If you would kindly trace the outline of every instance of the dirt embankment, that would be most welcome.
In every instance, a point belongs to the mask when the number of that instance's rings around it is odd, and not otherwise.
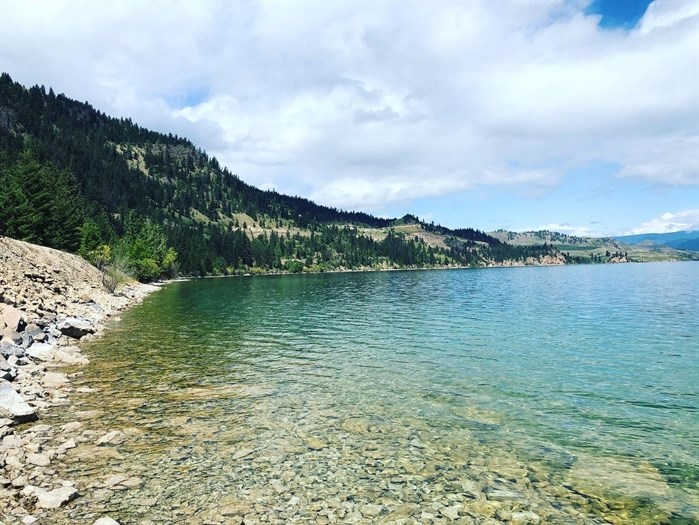
[[[95,294],[97,299],[107,295],[101,281],[101,272],[78,256],[52,249],[7,238],[0,238],[0,302],[16,307],[31,315],[43,316],[53,314],[66,313],[68,308],[86,311],[85,304],[91,299],[90,295]],[[78,313],[71,310],[71,314]]]
[[[81,372],[65,373],[58,368],[65,365],[80,366],[88,363],[77,344],[100,335],[106,321],[117,312],[141,300],[158,287],[134,283],[123,287],[112,295],[103,284],[101,272],[80,257],[56,250],[2,237],[0,241],[0,500],[0,523],[18,523],[50,522],[51,511],[66,504],[81,493],[70,480],[62,479],[51,467],[51,462],[83,441],[96,438],[77,421],[58,428],[34,422],[49,410],[67,404],[72,390],[70,378]]]

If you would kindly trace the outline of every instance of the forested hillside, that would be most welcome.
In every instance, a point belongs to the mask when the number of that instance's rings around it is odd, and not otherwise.
[[[306,199],[258,189],[247,184],[185,138],[148,131],[129,120],[112,118],[88,105],[41,87],[24,88],[4,72],[0,78],[0,227],[7,236],[79,253],[97,264],[113,264],[142,280],[178,273],[195,275],[264,271],[320,271],[344,268],[429,267],[451,265],[480,265],[512,259],[521,261],[548,255],[558,255],[551,246],[514,247],[475,229],[450,230],[409,215],[398,221],[321,206]],[[406,224],[415,226],[413,231],[400,230]],[[429,234],[440,236],[437,242],[430,242]]]

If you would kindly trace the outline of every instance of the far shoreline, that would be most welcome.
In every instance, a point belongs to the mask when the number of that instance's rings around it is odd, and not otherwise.
[[[387,272],[428,271],[471,270],[483,270],[488,269],[511,268],[554,267],[562,267],[601,266],[623,264],[644,264],[656,262],[665,262],[669,263],[682,262],[696,262],[694,261],[687,261],[675,260],[673,261],[632,261],[616,263],[570,264],[543,263],[533,264],[496,264],[480,266],[446,266],[424,267],[380,268],[342,269],[336,269],[320,271],[313,271],[291,272],[284,270],[237,274],[224,274],[197,276],[186,276],[172,279],[165,282],[171,282],[219,278],[257,277],[307,275]]]

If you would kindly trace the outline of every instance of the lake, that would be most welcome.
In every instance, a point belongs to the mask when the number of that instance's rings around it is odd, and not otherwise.
[[[57,523],[73,523],[102,510],[129,523],[538,523],[697,523],[699,515],[699,263],[651,263],[639,264],[434,271],[414,271],[221,278],[172,283],[123,315],[104,338],[84,347],[91,362],[74,384],[84,392],[72,394],[73,405],[50,422],[81,420],[87,427],[101,432],[120,428],[129,437],[110,454],[81,454],[80,446],[59,465],[80,485],[83,496],[58,513]],[[109,490],[99,479],[116,472],[136,476],[139,482],[126,490]]]

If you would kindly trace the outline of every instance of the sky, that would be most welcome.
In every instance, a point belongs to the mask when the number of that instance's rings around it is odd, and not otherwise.
[[[0,5],[0,67],[25,86],[37,84],[90,104],[112,116],[129,118],[144,127],[189,138],[243,180],[262,188],[307,197],[323,204],[390,217],[412,213],[445,226],[519,230],[548,229],[578,235],[614,235],[699,229],[699,0],[602,0],[398,2],[64,1],[1,0]]]

